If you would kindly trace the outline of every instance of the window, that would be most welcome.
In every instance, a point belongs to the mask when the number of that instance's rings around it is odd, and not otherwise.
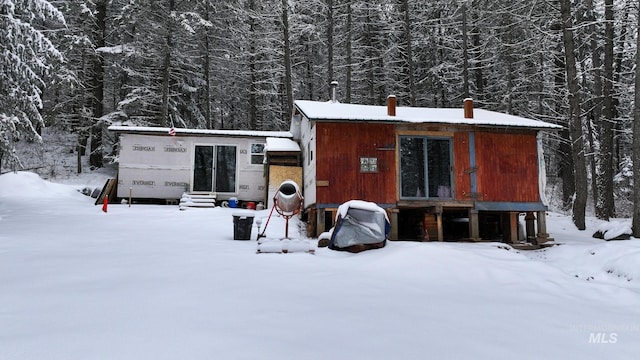
[[[264,154],[265,144],[253,143],[255,144],[251,144],[251,164],[255,164],[259,165],[263,164],[264,160]]]
[[[360,172],[367,173],[377,172],[378,170],[378,159],[374,157],[361,157],[360,160]]]
[[[413,136],[400,136],[400,190],[402,198],[452,198],[451,153],[451,140],[447,138],[441,138]]]

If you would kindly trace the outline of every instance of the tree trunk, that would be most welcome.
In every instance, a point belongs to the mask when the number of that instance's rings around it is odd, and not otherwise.
[[[633,131],[633,165],[634,163],[633,180],[634,184],[633,189],[633,221],[632,219],[633,236],[640,239],[640,165],[640,83],[640,54],[637,50],[636,55],[635,80],[635,95]],[[638,21],[637,28],[636,45],[636,49],[640,49],[640,8],[639,8],[637,17]]]
[[[334,12],[333,0],[327,0],[327,65],[327,85],[334,81],[334,42],[333,38],[334,32],[334,27],[333,10]],[[331,90],[330,86],[326,86],[329,90],[329,98],[331,98]],[[282,1],[286,3],[286,0]]]
[[[174,126],[173,121],[169,112],[170,83],[171,77],[171,53],[173,49],[173,42],[172,19],[168,17],[167,19],[167,27],[166,31],[164,55],[162,67],[162,86],[161,90],[162,94],[161,99],[161,125],[165,127],[170,126]],[[168,0],[168,13],[170,14],[175,8],[175,0]]]
[[[618,39],[618,46],[616,46],[617,52],[615,57],[614,66],[613,84],[618,84],[622,75],[623,65],[625,62],[624,55],[626,52],[626,45],[628,29],[628,18],[632,8],[631,2],[637,0],[627,0],[624,7],[624,13],[620,22],[621,26],[621,30]],[[614,135],[614,166],[617,170],[617,164],[621,163],[624,156],[629,153],[621,154],[621,148],[629,143],[622,140],[623,137]],[[619,96],[622,95],[618,92],[615,92],[612,97],[614,112],[614,118],[618,117]],[[623,124],[620,120],[614,124],[614,134],[626,131],[621,128]],[[624,142],[625,145],[620,144]]]
[[[368,104],[375,104],[375,86],[376,80],[374,72],[374,55],[373,51],[374,45],[372,38],[373,38],[373,34],[371,22],[372,22],[370,10],[368,10],[368,13],[366,29],[364,36],[366,37],[367,55],[367,82]]]
[[[474,64],[475,88],[476,86],[475,92],[476,96],[482,96],[484,93],[484,84],[485,82],[483,72],[483,64],[480,58],[474,58]],[[479,30],[474,26],[472,33],[472,38],[473,48],[477,49],[482,47],[481,39]]]
[[[600,129],[601,130],[600,139],[601,147],[599,153],[601,157],[601,179],[599,182],[600,188],[598,203],[596,214],[598,218],[606,220],[615,216],[614,207],[613,184],[614,171],[613,158],[614,150],[613,146],[614,142],[613,125],[616,118],[613,99],[613,70],[614,48],[613,44],[614,38],[614,27],[613,0],[605,0],[605,34],[604,57],[604,85],[603,89],[604,111],[604,117]]]
[[[284,58],[285,76],[284,81],[286,96],[285,115],[284,113],[285,118],[292,115],[292,111],[293,101],[292,80],[291,57],[291,49],[289,29],[288,10],[288,0],[282,0],[282,20],[283,26],[284,48]]]
[[[587,14],[586,20],[589,24],[590,44],[591,59],[593,68],[593,90],[594,94],[593,99],[587,106],[591,109],[588,113],[587,128],[587,132],[589,147],[590,168],[592,176],[591,180],[592,192],[592,196],[597,214],[599,212],[598,207],[601,191],[598,181],[602,175],[600,171],[601,165],[599,155],[599,131],[594,131],[594,127],[599,129],[602,121],[602,77],[601,68],[602,64],[601,57],[601,51],[599,41],[600,37],[597,31],[596,22],[596,18],[593,6],[593,0],[586,0]],[[586,74],[583,77],[583,84],[586,84]],[[582,86],[586,89],[586,85]]]
[[[76,151],[77,155],[76,160],[77,158],[77,172],[78,174],[82,173],[82,158],[86,153],[86,149],[88,141],[88,137],[87,133],[83,130],[81,130],[78,134]]]
[[[408,78],[408,82],[409,104],[412,106],[416,106],[416,89],[414,77],[413,47],[412,40],[411,17],[410,15],[409,2],[408,0],[403,0],[402,4],[404,12],[404,25],[406,53],[406,60],[407,64],[406,69]]]
[[[204,39],[203,68],[204,86],[205,98],[204,111],[205,121],[209,129],[214,129],[215,125],[213,120],[211,108],[212,107],[211,102],[212,101],[211,94],[211,77],[210,73],[211,69],[211,55],[209,35],[209,28],[204,28]],[[207,1],[205,5],[204,14],[206,21],[209,21],[211,8],[210,2]]]
[[[557,152],[559,159],[559,174],[562,184],[562,207],[565,211],[571,208],[573,196],[575,192],[575,183],[573,161],[571,155],[571,144],[570,135],[567,126],[560,131],[560,141]],[[554,61],[555,70],[554,75],[554,82],[555,92],[559,98],[565,83],[565,64],[561,48],[559,48]],[[555,103],[555,113],[559,114],[563,113],[563,102],[558,98]]]
[[[104,57],[100,52],[96,52],[96,57],[93,62],[92,81],[92,98],[91,103],[93,122],[91,129],[91,139],[89,161],[90,168],[99,168],[103,167],[103,150],[102,142],[103,122],[99,119],[103,116],[104,86]],[[96,2],[96,15],[95,44],[96,48],[105,47],[106,15],[106,0]]]
[[[463,98],[470,98],[469,75],[468,47],[467,30],[467,11],[465,3],[461,4],[462,20],[462,56],[463,66],[462,70],[463,80]]]
[[[587,186],[586,167],[583,140],[583,134],[581,114],[580,97],[575,55],[575,45],[573,35],[573,22],[571,16],[571,0],[561,0],[561,14],[563,26],[563,40],[565,52],[565,65],[569,95],[569,128],[572,148],[571,149],[572,157],[574,165],[575,189],[575,193],[572,210],[573,210],[573,222],[580,231],[586,229],[585,217],[587,194]]]
[[[256,34],[256,18],[252,15],[249,19],[249,33],[251,37],[250,41],[249,70],[250,74],[249,95],[249,129],[257,129],[257,100],[257,71],[256,40],[255,38]],[[253,14],[256,10],[257,12],[255,0],[249,0],[249,9]]]
[[[352,63],[352,23],[352,8],[351,1],[349,0],[346,5],[347,14],[346,25],[346,38],[345,42],[346,52],[346,81],[345,85],[346,91],[345,98],[346,104],[351,102]]]

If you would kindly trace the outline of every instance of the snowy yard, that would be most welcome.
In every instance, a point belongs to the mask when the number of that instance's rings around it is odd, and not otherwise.
[[[517,251],[502,243],[433,243],[389,242],[386,248],[353,254],[321,248],[314,254],[256,254],[256,241],[233,241],[232,209],[190,209],[180,212],[177,206],[110,205],[107,214],[73,186],[48,183],[29,173],[0,175],[0,360],[47,359],[442,359],[636,359],[640,351],[640,240],[606,241],[590,238],[599,223],[592,219],[586,232],[576,231],[567,216],[550,213],[548,219],[550,235],[561,245],[538,251]],[[284,219],[271,219],[267,234],[276,238],[284,235]],[[297,221],[291,224],[290,235],[300,237]],[[268,210],[256,212],[256,218],[267,218]]]

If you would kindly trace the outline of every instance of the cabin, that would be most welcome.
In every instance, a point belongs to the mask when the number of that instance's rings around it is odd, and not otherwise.
[[[119,135],[119,149],[117,187],[117,197],[140,202],[156,202],[177,203],[185,193],[200,196],[210,196],[219,202],[234,199],[241,203],[267,204],[267,200],[271,191],[269,181],[278,181],[297,176],[301,179],[300,152],[298,144],[292,140],[291,132],[227,130],[212,130],[112,125],[107,129]]]
[[[541,131],[557,131],[561,126],[487,110],[473,108],[473,100],[465,99],[463,107],[456,109],[404,107],[396,106],[396,98],[390,95],[385,106],[373,106],[341,103],[333,99],[329,101],[295,101],[291,130],[295,140],[299,141],[302,154],[304,207],[307,215],[309,236],[317,236],[333,226],[336,210],[340,204],[353,199],[375,202],[387,211],[391,222],[390,240],[445,241],[470,240],[497,240],[513,243],[519,241],[519,234],[523,233],[520,218],[524,216],[527,239],[533,243],[542,243],[550,240],[546,227],[546,206],[544,202],[544,162],[539,135]]]

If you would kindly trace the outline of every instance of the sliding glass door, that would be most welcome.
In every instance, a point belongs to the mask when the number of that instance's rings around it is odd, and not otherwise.
[[[236,188],[237,159],[236,150],[236,146],[222,145],[215,146],[207,145],[196,145],[194,151],[193,178],[193,192],[205,192],[236,193]]]

